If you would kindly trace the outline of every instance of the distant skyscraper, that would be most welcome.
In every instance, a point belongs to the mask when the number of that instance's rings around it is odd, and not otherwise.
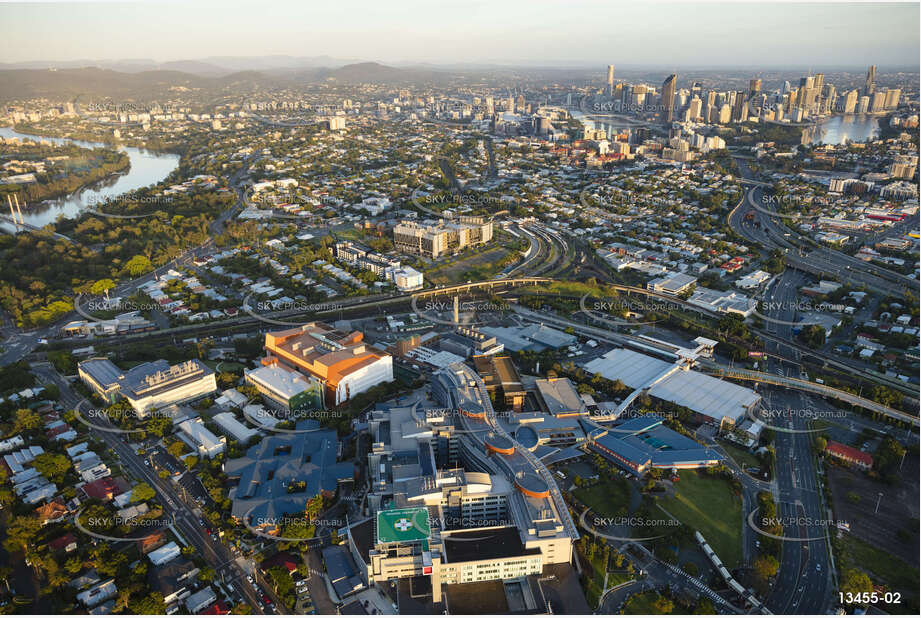
[[[674,104],[677,78],[677,74],[672,74],[663,82],[662,93],[663,117],[666,122],[671,123],[674,118]]]
[[[843,97],[839,98],[838,109],[846,114],[854,113],[856,109],[858,101],[858,89],[854,89],[847,92]]]
[[[749,94],[751,98],[760,93],[762,86],[762,80],[759,78],[755,78],[750,80]]]
[[[735,98],[733,106],[732,119],[736,122],[745,122],[748,117],[748,111],[747,102],[744,91],[739,91],[735,93]]]
[[[829,112],[833,110],[837,99],[837,94],[834,85],[830,84],[826,84],[823,89],[822,94],[822,109],[819,111],[825,112]]]
[[[873,113],[877,113],[883,111],[885,107],[886,93],[885,91],[880,91],[878,92],[874,92],[870,99],[870,104],[869,111]]]
[[[613,97],[614,89],[614,65],[608,65],[607,72],[607,77],[608,95]]]
[[[814,86],[817,90],[821,91],[824,84],[824,73],[817,73],[814,77]]]
[[[690,101],[688,109],[688,116],[689,120],[697,120],[701,115],[702,106],[702,102],[700,98],[695,97]]]
[[[901,89],[888,89],[886,92],[885,104],[884,106],[886,110],[892,110],[897,108],[899,100],[901,93]]]
[[[875,83],[876,65],[871,65],[868,69],[866,79],[864,95],[867,96],[871,96],[874,92],[875,87]]]

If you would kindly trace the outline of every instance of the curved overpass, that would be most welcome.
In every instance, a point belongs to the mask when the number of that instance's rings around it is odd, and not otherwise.
[[[842,361],[834,357],[823,354],[795,341],[772,334],[762,329],[750,328],[762,339],[778,343],[796,350],[801,354],[813,357],[834,368],[861,376],[866,379],[892,387],[912,397],[912,401],[917,402],[913,396],[917,395],[917,391],[901,382],[871,373]],[[618,284],[609,284],[608,287],[620,292],[640,294],[678,305],[688,310],[718,318],[724,317],[729,314],[712,311],[700,306],[692,304],[677,297],[647,289]],[[608,322],[613,326],[625,326],[593,314],[592,318],[604,322]]]
[[[848,392],[802,380],[753,371],[731,368],[709,361],[698,360],[702,367],[711,369],[711,373],[724,377],[784,386],[793,389],[834,398],[849,404],[858,406],[873,412],[877,412],[899,421],[908,422],[918,427],[919,418],[888,407],[871,400],[856,396]],[[612,332],[562,318],[546,313],[537,314],[527,309],[515,309],[519,314],[539,320],[545,323],[566,327],[572,327],[574,331],[623,345],[627,342],[637,341],[647,343],[628,335]]]
[[[919,427],[919,417],[908,414],[848,392],[808,381],[772,374],[736,368],[728,368],[715,363],[701,362],[701,366],[707,368],[711,374],[720,377],[735,379],[782,386],[833,398],[886,416],[893,419],[909,423],[915,427]]]

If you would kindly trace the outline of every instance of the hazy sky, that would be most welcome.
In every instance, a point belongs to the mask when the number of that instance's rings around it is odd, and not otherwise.
[[[580,0],[345,0],[182,2],[161,2],[0,4],[0,61],[150,58],[159,61],[201,58],[209,56],[319,55],[385,62],[491,62],[504,64],[653,65],[665,68],[696,65],[771,66],[797,65],[815,67],[881,65],[918,67],[919,53],[919,4],[777,3],[659,3]]]

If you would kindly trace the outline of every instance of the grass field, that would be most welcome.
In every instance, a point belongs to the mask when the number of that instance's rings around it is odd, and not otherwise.
[[[735,495],[727,481],[701,475],[694,471],[682,471],[680,480],[676,485],[676,494],[660,500],[659,505],[683,523],[700,532],[729,570],[738,566],[742,559],[741,532],[742,525],[741,500]]]
[[[849,568],[855,568],[868,574],[874,584],[886,584],[890,589],[900,591],[915,598],[915,604],[917,604],[919,578],[921,578],[918,568],[913,567],[897,557],[866,542],[852,535],[845,535],[840,541],[841,552],[838,557],[842,571]]]
[[[499,246],[485,251],[471,254],[460,259],[435,268],[425,273],[426,280],[434,285],[459,283],[468,279],[477,279],[490,278],[500,272],[503,268],[497,265],[513,250]],[[470,272],[470,277],[464,274]]]
[[[575,489],[573,494],[596,514],[602,517],[614,517],[627,514],[630,502],[629,486],[625,481],[621,483],[610,480],[602,480],[597,485]]]
[[[720,440],[719,444],[738,464],[744,468],[748,468],[752,467],[760,469],[761,465],[759,460],[755,455],[744,449],[730,443],[724,440]]]
[[[623,613],[627,615],[656,615],[662,613],[653,605],[659,594],[655,591],[648,591],[642,593],[633,595],[624,606]]]

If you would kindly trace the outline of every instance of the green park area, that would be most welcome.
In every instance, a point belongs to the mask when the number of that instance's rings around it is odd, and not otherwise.
[[[742,559],[741,528],[743,524],[741,509],[741,499],[735,494],[728,481],[722,478],[701,474],[696,471],[682,471],[680,480],[675,485],[675,493],[659,501],[659,505],[671,515],[702,534],[727,568],[732,569],[739,565]]]
[[[674,613],[674,603],[670,600],[661,596],[657,591],[649,591],[633,595],[626,603],[622,612],[627,615],[657,615]]]
[[[720,440],[719,444],[733,460],[743,468],[761,468],[761,463],[755,455],[749,451],[726,440]]]
[[[906,595],[902,601],[903,609],[918,609],[918,582],[921,577],[918,568],[914,567],[883,549],[874,546],[851,534],[846,534],[836,541],[838,558],[841,573],[853,569],[866,573],[874,585],[884,585],[890,590],[899,591]]]
[[[628,482],[620,477],[602,479],[594,485],[576,488],[573,493],[580,501],[591,509],[593,513],[600,517],[611,518],[627,514],[630,502],[630,487]]]

